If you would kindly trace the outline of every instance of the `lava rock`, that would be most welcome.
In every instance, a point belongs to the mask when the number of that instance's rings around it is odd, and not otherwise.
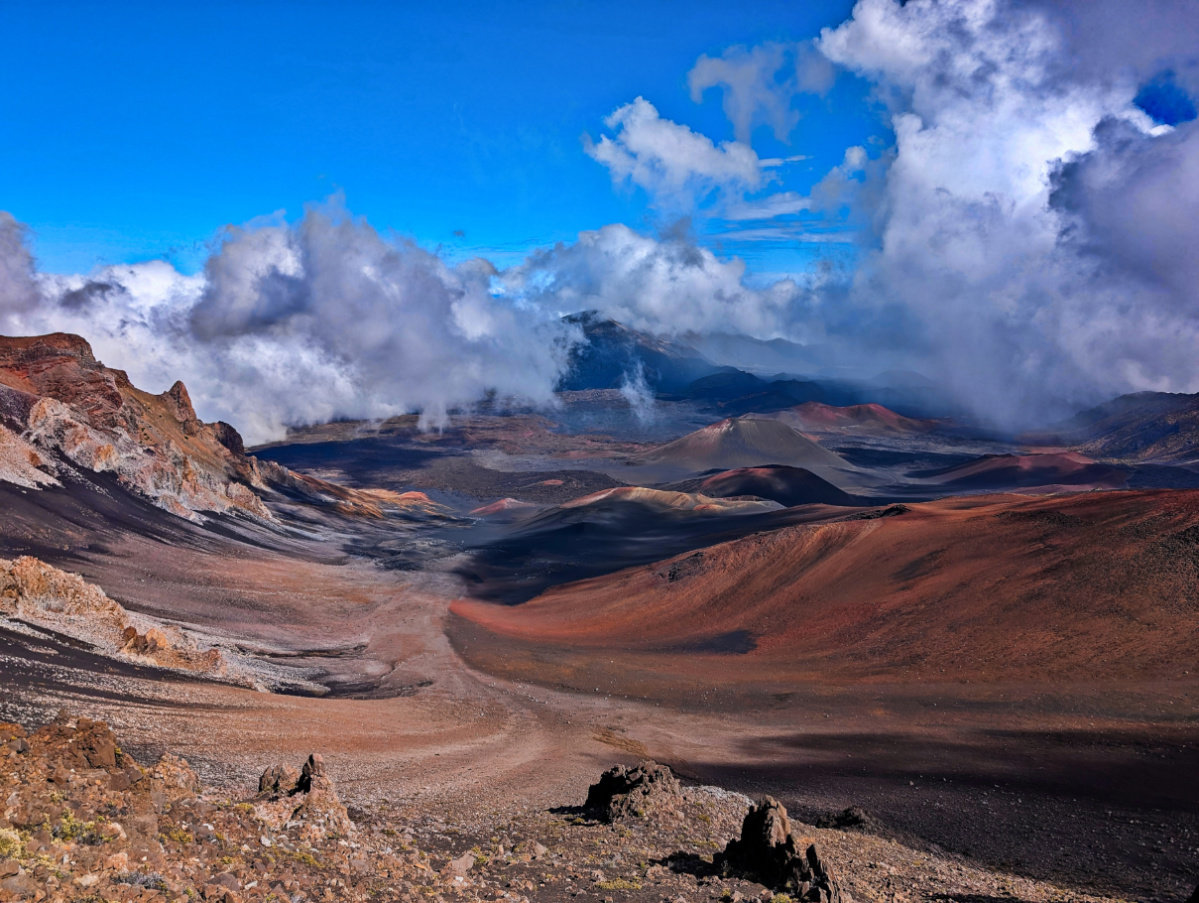
[[[882,834],[882,823],[867,811],[856,806],[852,806],[839,812],[828,815],[822,816],[814,823],[816,827],[824,829],[833,829],[845,831],[857,831],[867,833]]]
[[[739,838],[731,841],[717,859],[723,873],[730,876],[737,875],[757,881],[773,889],[787,892],[796,899],[808,903],[843,903],[840,888],[814,844],[801,853],[799,840],[792,831],[785,807],[771,797],[767,797],[752,807],[745,817]]]
[[[666,802],[675,803],[681,798],[679,784],[669,767],[647,760],[634,767],[617,766],[605,772],[597,783],[590,786],[584,808],[590,815],[598,820],[610,823],[630,817],[643,817]]]
[[[273,764],[266,769],[260,778],[258,791],[260,796],[278,797],[290,795],[296,792],[300,777],[300,772],[293,767],[280,764]]]
[[[310,793],[315,787],[326,786],[332,790],[332,783],[327,775],[323,758],[320,754],[311,754],[302,768],[299,780],[296,786],[297,792]]]

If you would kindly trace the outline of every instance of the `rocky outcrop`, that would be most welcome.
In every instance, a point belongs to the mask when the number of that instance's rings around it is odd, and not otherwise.
[[[198,419],[186,387],[180,381],[158,396],[134,387],[125,373],[97,362],[87,341],[75,335],[56,334],[34,337],[0,337],[0,479],[29,489],[61,484],[60,478],[73,471],[114,475],[122,485],[168,511],[194,521],[203,520],[201,513],[242,513],[270,521],[274,517],[263,499],[274,494],[332,510],[343,516],[379,518],[396,516],[419,520],[448,515],[448,510],[421,493],[342,487],[246,454],[242,438],[234,427],[224,422],[206,423]]]
[[[348,835],[354,831],[354,825],[339,798],[321,755],[312,753],[298,772],[293,768],[280,764],[270,765],[260,778],[256,809],[264,821],[277,827],[285,826],[299,829],[302,835],[314,838]]]
[[[770,888],[788,893],[795,899],[812,903],[842,903],[841,890],[823,861],[814,843],[801,852],[802,843],[792,831],[786,810],[779,802],[770,797],[766,797],[748,811],[742,826],[740,837],[731,841],[717,860],[726,875],[739,875],[760,882]]]
[[[108,368],[96,360],[89,344],[78,336],[54,334],[34,337],[0,337],[0,478],[28,487],[55,483],[63,471],[73,468],[115,475],[122,485],[180,516],[196,519],[196,512],[243,512],[269,520],[271,515],[257,492],[268,485],[257,460],[246,455],[239,434],[226,423],[206,424],[197,418],[186,388],[180,381],[159,396],[136,389],[123,371]]]
[[[11,483],[27,489],[59,485],[59,480],[53,475],[54,467],[53,461],[24,439],[17,433],[4,426],[0,419],[0,481]]]
[[[650,761],[646,761],[634,767],[617,766],[604,773],[596,784],[590,786],[584,807],[589,815],[598,820],[611,823],[634,817],[645,817],[664,808],[677,806],[681,799],[680,787],[669,767]]]
[[[186,760],[166,754],[150,767],[140,766],[104,723],[60,713],[57,719],[30,733],[16,724],[0,723],[0,884],[0,900],[7,901],[188,900],[236,903],[282,899],[335,899],[363,903],[400,898],[388,892],[400,867],[414,877],[417,868],[375,848],[368,854],[331,835],[309,842],[301,825],[276,827],[260,818],[253,805],[212,798]],[[298,796],[314,806],[313,794],[320,794],[323,776],[317,760],[309,776],[310,790]]]
[[[168,668],[220,675],[226,673],[225,661],[218,649],[200,649],[180,628],[160,625],[143,616],[133,614],[107,596],[101,588],[74,574],[63,571],[29,555],[11,561],[0,558],[0,618],[11,618],[32,626],[45,628],[87,643],[103,654]]]
[[[815,823],[816,828],[831,829],[846,831],[857,831],[882,835],[885,831],[883,824],[866,810],[856,806],[851,806],[841,811],[818,818]]]

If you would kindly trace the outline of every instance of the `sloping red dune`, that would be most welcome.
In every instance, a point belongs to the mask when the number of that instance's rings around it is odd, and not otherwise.
[[[1124,485],[1128,473],[1115,467],[1101,463],[1076,452],[1049,452],[1021,455],[1001,454],[983,456],[976,460],[928,475],[940,483],[951,487],[965,489],[1004,489],[1067,486],[1082,488],[1117,488]]]
[[[866,434],[916,434],[929,432],[937,427],[937,423],[905,417],[879,404],[871,403],[839,407],[811,401],[780,412],[773,417],[800,431],[847,431]]]
[[[1199,492],[1110,492],[1038,499],[1015,496],[989,496],[914,505],[898,516],[796,527],[752,536],[659,563],[553,589],[522,605],[508,608],[466,600],[455,601],[452,612],[476,626],[474,644],[486,633],[531,651],[544,675],[557,655],[564,673],[602,649],[617,682],[652,673],[706,674],[713,682],[942,679],[981,681],[1171,677],[1199,663]],[[745,655],[721,653],[721,638],[739,638]]]

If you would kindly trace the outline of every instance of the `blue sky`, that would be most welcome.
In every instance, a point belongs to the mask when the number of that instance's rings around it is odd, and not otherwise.
[[[2,96],[0,109],[0,206],[32,229],[39,266],[49,272],[87,272],[98,265],[166,257],[186,272],[200,266],[215,230],[282,210],[294,220],[306,204],[342,190],[349,208],[379,228],[396,230],[456,258],[475,251],[506,264],[531,247],[572,240],[578,232],[616,221],[653,232],[676,212],[648,207],[644,191],[614,187],[608,171],[584,153],[580,136],[604,133],[603,118],[640,95],[656,105],[662,115],[720,142],[734,137],[717,88],[693,103],[686,76],[701,54],[718,56],[731,45],[808,38],[848,16],[850,2],[689,3],[622,2],[341,4],[291,3],[118,4],[6,3],[0,10]],[[862,83],[844,74],[829,95],[795,104],[804,116],[785,145],[765,125],[753,131],[753,147],[761,157],[806,155],[809,159],[784,166],[771,190],[803,191],[880,126]],[[716,239],[719,226],[699,216],[692,227],[718,253],[744,255],[756,270],[807,266],[815,244]]]

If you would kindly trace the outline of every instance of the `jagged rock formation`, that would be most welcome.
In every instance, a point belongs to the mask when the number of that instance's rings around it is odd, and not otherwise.
[[[617,822],[632,817],[642,817],[678,804],[681,799],[679,784],[669,767],[647,760],[634,767],[616,766],[604,773],[596,784],[590,786],[584,808],[594,819],[609,823]]]
[[[785,807],[769,795],[747,812],[739,838],[731,840],[718,860],[725,874],[744,876],[759,881],[769,887],[788,893],[798,900],[814,903],[841,903],[842,897],[839,886],[832,876],[814,844],[801,853],[801,841],[792,831]]]
[[[64,714],[33,732],[0,721],[0,902],[253,903],[340,901],[347,903],[412,903],[418,901],[688,900],[697,903],[775,900],[777,889],[737,874],[717,880],[708,854],[743,829],[748,799],[713,787],[687,787],[662,797],[682,818],[633,818],[617,828],[529,806],[488,811],[487,798],[460,807],[442,798],[414,806],[407,800],[397,806],[377,797],[359,803],[350,833],[319,828],[307,812],[279,823],[270,806],[289,814],[305,804],[310,811],[331,788],[320,758],[313,756],[305,770],[273,765],[264,776],[258,797],[232,797],[201,781],[185,760],[166,754],[151,766],[139,764],[103,723]],[[839,897],[844,900],[924,899],[1059,901],[1063,903],[1119,903],[1113,899],[978,868],[958,856],[947,858],[855,833],[823,832],[820,837],[847,867]],[[828,871],[819,854],[803,861],[816,880],[804,899],[837,899],[819,892]],[[1156,873],[1154,892],[1120,899],[1184,899],[1175,873],[1167,889]],[[130,727],[121,742],[159,744],[161,737]],[[880,859],[895,864],[878,870]]]
[[[0,479],[29,489],[61,485],[61,478],[72,471],[112,473],[124,487],[170,512],[194,521],[203,519],[198,512],[248,514],[267,521],[274,518],[263,497],[273,492],[330,508],[342,515],[378,518],[395,513],[421,518],[443,515],[446,510],[421,493],[341,487],[247,455],[240,434],[228,423],[199,421],[182,381],[157,396],[134,387],[125,372],[103,366],[83,338],[62,333],[44,336],[0,338]]]
[[[321,755],[312,753],[299,772],[293,768],[279,764],[269,766],[259,780],[258,813],[269,825],[298,827],[302,835],[316,838],[333,835],[343,836],[353,832],[354,826],[339,798]]]
[[[178,628],[161,626],[142,616],[132,614],[105,594],[102,589],[78,576],[48,565],[34,557],[24,556],[13,561],[0,559],[0,618],[10,618],[85,641],[102,653],[165,667],[221,675],[227,670],[224,660],[218,649],[201,650]]]
[[[179,381],[159,396],[136,389],[123,371],[108,368],[96,360],[89,344],[77,335],[56,334],[32,337],[0,337],[0,477],[28,487],[57,482],[63,470],[73,467],[114,474],[122,484],[169,511],[195,520],[196,512],[242,511],[268,520],[272,516],[256,491],[267,488],[267,476],[255,458],[245,455],[241,437],[226,423],[203,423],[197,418],[185,386]]]

